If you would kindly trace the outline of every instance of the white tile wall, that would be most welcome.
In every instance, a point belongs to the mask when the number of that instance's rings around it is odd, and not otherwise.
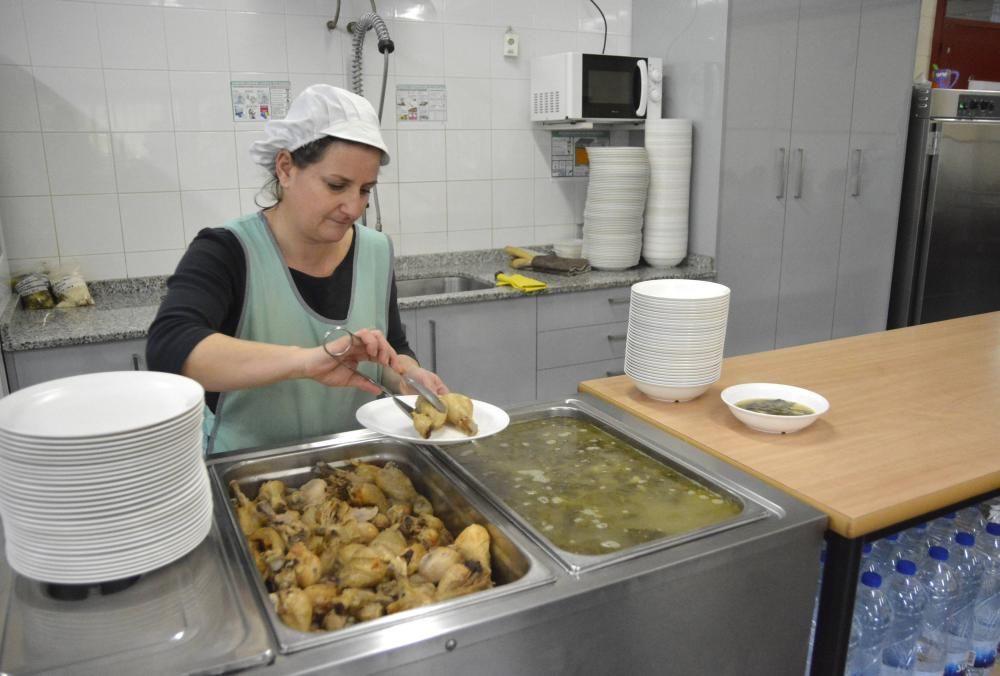
[[[315,81],[349,87],[353,43],[345,25],[370,10],[369,0],[343,0],[338,30],[326,30],[337,0],[0,0],[0,210],[13,272],[29,271],[41,263],[78,266],[91,279],[168,274],[198,231],[252,210],[267,173],[248,159],[247,147],[263,134],[263,123],[233,122],[228,88],[231,80],[289,79],[293,95]],[[393,238],[397,255],[544,243],[574,234],[585,201],[585,182],[549,178],[549,135],[532,129],[527,113],[530,56],[566,50],[600,51],[604,26],[592,3],[577,0],[380,0],[378,6],[397,48],[390,61],[382,128],[393,162],[380,172],[379,200],[383,230]],[[445,84],[448,104],[446,122],[418,123],[395,119],[395,84]],[[600,0],[609,25],[608,53],[629,53],[632,0]],[[377,105],[383,64],[373,32],[365,38],[363,82],[366,96]],[[502,40],[508,26],[520,35],[520,57],[503,57]],[[375,223],[375,205],[369,206],[368,223]]]

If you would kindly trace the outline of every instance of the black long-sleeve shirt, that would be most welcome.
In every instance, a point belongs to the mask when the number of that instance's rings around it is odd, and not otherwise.
[[[167,293],[148,332],[146,351],[147,364],[149,369],[179,374],[190,353],[201,340],[216,332],[235,337],[246,291],[246,259],[242,246],[234,233],[224,228],[207,228],[198,233],[167,282]],[[355,238],[344,259],[329,277],[313,277],[289,267],[292,278],[302,298],[314,312],[333,321],[346,320],[352,293]],[[415,357],[408,343],[399,315],[395,279],[393,275],[390,295],[387,340],[398,353]],[[214,412],[219,394],[208,392],[206,402]]]

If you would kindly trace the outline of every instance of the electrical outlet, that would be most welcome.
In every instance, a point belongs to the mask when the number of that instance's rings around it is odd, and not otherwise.
[[[519,44],[519,38],[518,34],[512,31],[507,31],[504,36],[504,48],[503,53],[505,57],[509,56],[514,57],[518,56]]]

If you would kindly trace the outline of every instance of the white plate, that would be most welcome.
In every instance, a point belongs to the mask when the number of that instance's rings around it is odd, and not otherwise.
[[[415,429],[411,419],[407,416],[388,398],[373,401],[360,407],[356,414],[357,421],[366,428],[393,438],[419,443],[438,445],[452,445],[490,436],[504,430],[509,423],[509,416],[505,411],[491,404],[473,399],[473,416],[479,430],[478,435],[468,436],[447,424],[431,434],[429,439],[422,438]],[[413,407],[417,398],[416,394],[398,397]]]
[[[113,371],[74,376],[45,382],[15,392],[0,400],[0,428],[16,435],[44,438],[74,438],[113,435],[134,432],[159,425],[190,413],[202,400],[205,390],[195,381],[179,375],[146,371]]]

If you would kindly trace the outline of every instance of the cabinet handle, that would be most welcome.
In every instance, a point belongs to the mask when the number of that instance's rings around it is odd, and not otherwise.
[[[437,373],[437,357],[436,334],[436,320],[430,319],[428,322],[430,332],[429,336],[430,340],[431,362],[431,371]]]
[[[609,334],[607,337],[609,341],[621,341],[627,339],[627,334]]]
[[[142,359],[138,353],[132,353],[131,357],[132,363],[132,371],[139,371],[144,370]]]
[[[802,193],[803,177],[804,155],[804,148],[797,148],[796,152],[798,156],[798,164],[795,193],[793,195],[795,199],[801,198]]]
[[[854,150],[854,175],[851,195],[855,197],[860,196],[861,186],[862,156],[862,148],[858,148]]]
[[[777,163],[776,169],[777,181],[777,190],[776,199],[782,199],[785,195],[786,173],[785,167],[786,163],[786,147],[780,147],[776,155]]]
[[[630,299],[627,297],[623,298],[607,298],[610,305],[626,304],[630,302]]]
[[[606,377],[612,377],[624,375],[626,373],[622,370],[610,370],[606,371]]]

